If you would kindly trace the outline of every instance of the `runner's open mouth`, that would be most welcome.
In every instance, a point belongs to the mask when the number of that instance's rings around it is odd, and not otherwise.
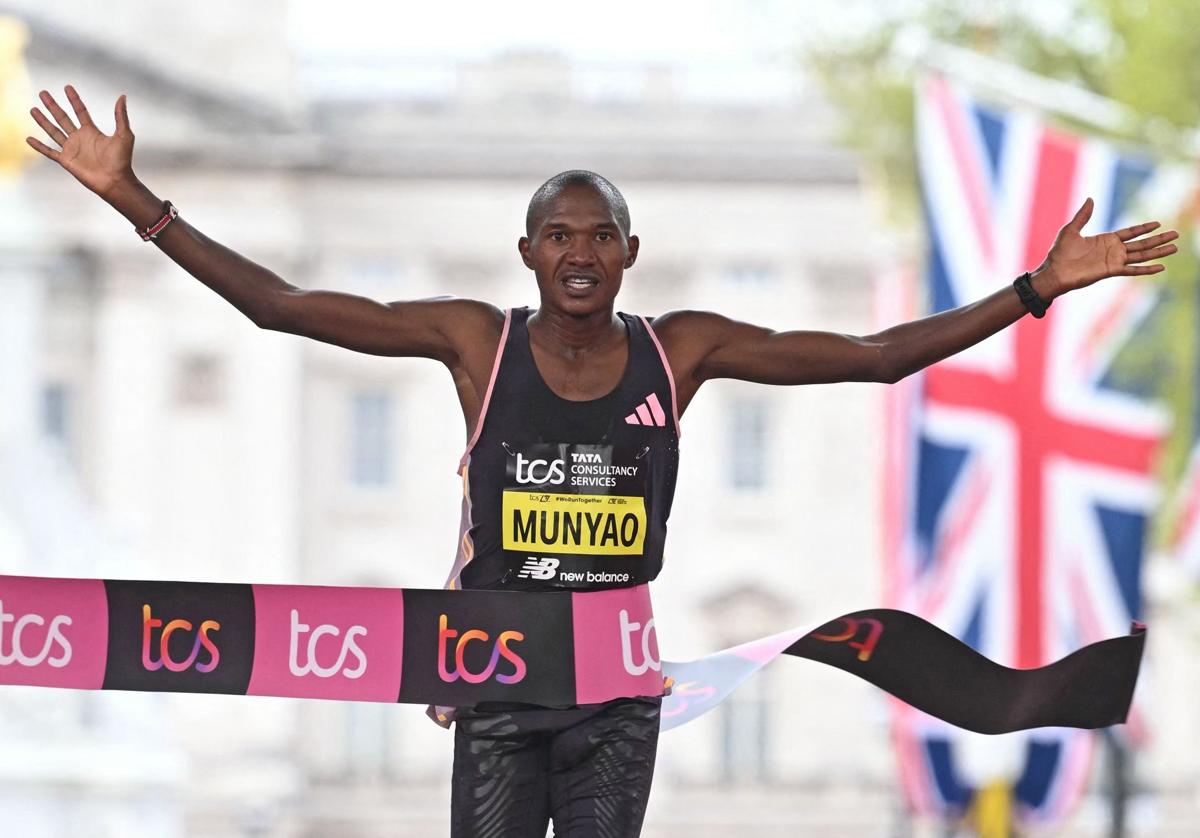
[[[573,288],[587,288],[595,286],[599,284],[599,280],[597,278],[585,275],[576,275],[572,274],[563,277],[561,281],[566,286]]]

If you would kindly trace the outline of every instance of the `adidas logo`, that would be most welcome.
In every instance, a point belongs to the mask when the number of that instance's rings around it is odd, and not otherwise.
[[[627,424],[636,425],[666,427],[666,415],[655,393],[650,393],[643,402],[637,405],[635,411],[624,418]]]

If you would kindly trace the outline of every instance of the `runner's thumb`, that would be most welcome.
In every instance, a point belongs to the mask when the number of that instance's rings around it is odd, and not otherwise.
[[[1081,235],[1083,228],[1091,217],[1094,207],[1094,203],[1091,197],[1087,197],[1081,206],[1067,225],[1068,228]]]
[[[117,100],[115,108],[115,116],[117,133],[124,134],[131,134],[128,116],[126,95],[122,94]]]

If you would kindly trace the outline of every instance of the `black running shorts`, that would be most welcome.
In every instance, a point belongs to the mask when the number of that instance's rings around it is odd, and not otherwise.
[[[487,704],[456,710],[451,812],[451,838],[545,838],[548,822],[553,821],[555,838],[636,838],[640,832],[652,780],[659,729],[661,697],[622,698],[602,704],[556,709],[510,704]]]

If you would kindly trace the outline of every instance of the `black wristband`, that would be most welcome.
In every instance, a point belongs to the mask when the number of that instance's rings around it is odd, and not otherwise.
[[[1051,303],[1042,299],[1033,288],[1031,282],[1031,274],[1027,272],[1016,279],[1013,284],[1017,294],[1021,301],[1033,316],[1040,319],[1044,316]]]

